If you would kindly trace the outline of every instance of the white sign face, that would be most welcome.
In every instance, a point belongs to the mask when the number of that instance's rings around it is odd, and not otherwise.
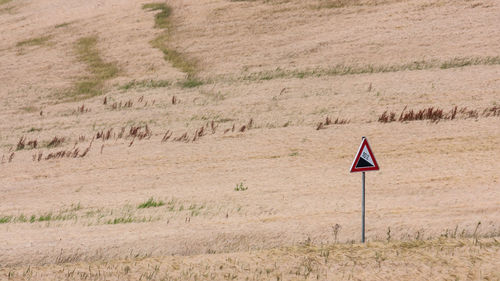
[[[372,159],[368,150],[367,146],[364,146],[363,150],[361,154],[360,158],[366,160],[364,161],[368,162],[368,165],[366,164],[364,165],[369,166],[374,167],[375,165]],[[358,161],[358,166],[356,167],[360,167],[360,163]]]

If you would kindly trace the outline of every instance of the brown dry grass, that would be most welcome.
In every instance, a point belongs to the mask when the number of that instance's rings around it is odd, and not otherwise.
[[[428,241],[377,243],[343,245],[339,244],[318,246],[308,245],[267,250],[254,251],[247,253],[207,254],[189,257],[166,257],[156,258],[131,256],[124,260],[84,263],[72,262],[73,258],[80,258],[78,253],[73,254],[61,252],[54,264],[42,266],[23,266],[0,269],[0,275],[11,280],[183,280],[438,280],[450,278],[461,280],[497,280],[500,276],[498,255],[500,251],[500,243],[493,239],[485,239],[477,244],[468,239],[437,239]]]
[[[154,27],[156,11],[143,10],[143,1],[27,0],[7,3],[16,8],[0,16],[0,121],[0,279],[62,280],[211,279],[357,279],[498,279],[500,216],[499,160],[500,156],[499,64],[500,36],[497,24],[500,7],[496,1],[222,1],[167,1],[172,9],[168,47],[196,61],[196,79],[186,81],[186,72],[149,43],[168,31]],[[358,245],[360,222],[360,176],[347,172],[362,135],[368,137],[382,171],[367,174],[367,245]],[[87,79],[99,82],[83,96],[86,102],[63,99],[58,94]],[[30,38],[41,38],[50,34],[50,48],[30,48],[20,54],[16,44]],[[92,60],[83,59],[75,47],[83,37]],[[150,198],[166,203],[153,208],[136,208]],[[236,193],[234,184],[246,187]]]

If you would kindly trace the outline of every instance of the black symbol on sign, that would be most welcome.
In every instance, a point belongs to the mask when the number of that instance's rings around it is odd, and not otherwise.
[[[356,163],[356,168],[373,167],[375,166],[364,159],[360,157],[357,164]]]

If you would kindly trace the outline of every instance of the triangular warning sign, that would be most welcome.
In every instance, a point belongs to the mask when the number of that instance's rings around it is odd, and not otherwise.
[[[352,164],[350,172],[359,172],[379,170],[378,164],[370,147],[366,138],[363,138],[362,142],[353,163]]]

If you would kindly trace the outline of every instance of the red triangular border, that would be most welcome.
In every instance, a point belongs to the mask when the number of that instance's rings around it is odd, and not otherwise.
[[[379,166],[368,142],[366,138],[363,138],[363,140],[360,146],[357,154],[351,166],[351,168],[350,172],[357,172],[372,171],[379,170]],[[375,166],[373,167],[360,168],[356,168],[356,165],[358,162],[362,152],[365,146],[366,146],[368,151],[370,155],[373,160]]]

